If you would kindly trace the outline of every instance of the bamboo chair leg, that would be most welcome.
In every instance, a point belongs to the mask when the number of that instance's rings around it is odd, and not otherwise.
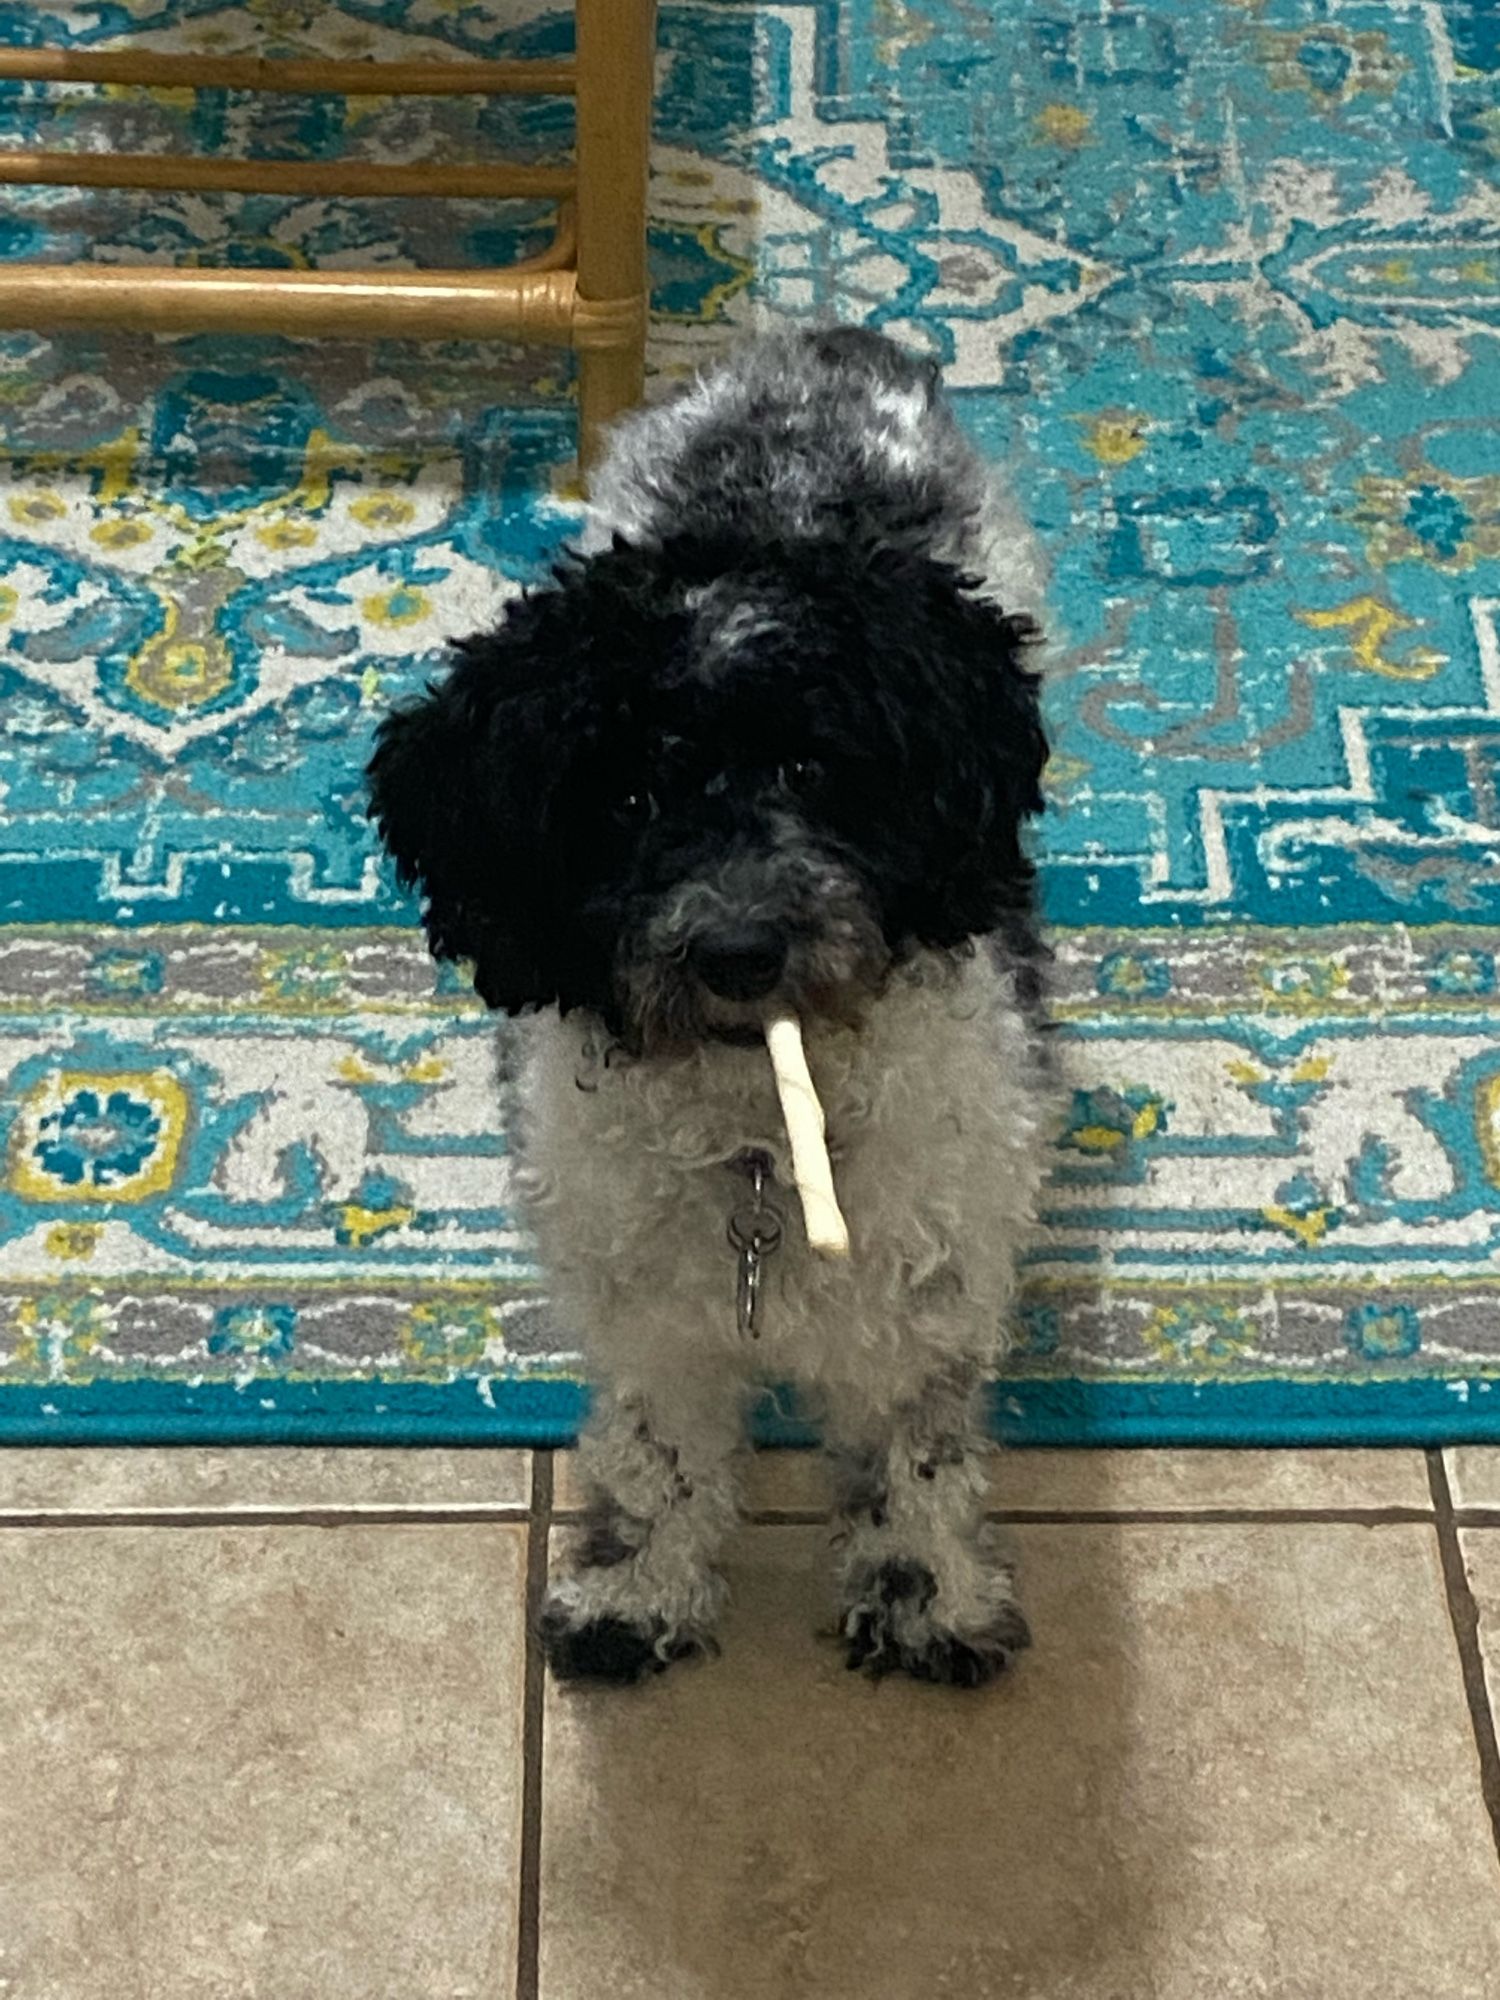
[[[578,299],[575,316],[575,341],[579,356],[580,460],[585,469],[598,460],[604,427],[640,399],[643,385],[647,295],[646,200],[655,53],[655,0],[577,0]]]
[[[585,468],[598,457],[604,428],[642,396],[647,309],[646,198],[654,72],[656,0],[577,0],[577,54],[574,64],[488,65],[474,86],[504,89],[575,89],[577,110],[576,303],[571,312],[571,338],[579,356],[580,460]],[[234,305],[200,274],[187,283],[174,273],[82,273],[70,290],[41,267],[0,268],[0,325],[108,324],[128,301],[133,316],[118,323],[178,330],[220,324]],[[324,287],[339,330],[351,330],[355,302],[361,331],[383,330],[389,303],[393,330],[415,337],[453,335],[452,310],[460,306],[466,328],[477,306],[468,274],[432,274],[442,302],[426,295],[434,287],[374,273],[346,273]],[[147,178],[165,185],[227,185],[338,177],[340,188],[357,170],[345,164],[302,166],[215,161],[65,161],[39,157],[0,163],[0,179],[109,184]],[[540,273],[559,268],[555,258],[540,261],[525,300],[508,294],[476,334],[561,338],[569,307],[556,281],[543,302]],[[45,51],[0,52],[0,73],[51,75],[114,63],[131,82],[151,82],[154,56]],[[454,171],[475,176],[486,188],[567,194],[569,177],[557,170],[497,166]],[[313,273],[298,290],[298,332],[316,333],[321,292]],[[279,65],[236,63],[226,65],[235,82],[274,89]],[[322,65],[293,63],[287,71],[288,88],[327,84]],[[385,169],[378,192],[399,177],[401,193],[428,191],[427,180],[409,169]],[[450,65],[428,79],[442,92],[472,87],[467,72]],[[262,325],[292,301],[285,287],[245,324]],[[181,73],[213,68],[206,58],[179,63]],[[160,314],[146,306],[154,287],[162,302]],[[449,191],[435,170],[432,191]]]

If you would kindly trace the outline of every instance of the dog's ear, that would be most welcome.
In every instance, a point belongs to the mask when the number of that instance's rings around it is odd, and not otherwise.
[[[421,887],[429,941],[436,956],[473,960],[476,988],[489,1006],[511,1012],[553,1004],[608,1012],[614,989],[613,938],[597,916],[585,914],[603,865],[599,775],[637,684],[680,638],[657,556],[624,544],[587,557],[564,556],[549,583],[512,601],[497,629],[457,646],[449,672],[418,701],[389,715],[379,730],[369,770],[373,814],[404,883]]]
[[[524,608],[498,631],[457,647],[450,670],[419,699],[390,713],[380,725],[368,770],[371,810],[403,886],[419,888],[430,949],[437,958],[472,960],[476,989],[489,1007],[512,1012],[558,1000],[565,979],[542,877],[546,785],[566,738],[547,740],[546,695],[533,645],[533,621]],[[559,684],[568,678],[565,657],[553,662]]]
[[[963,592],[959,600],[954,640],[967,672],[957,678],[956,687],[977,732],[967,740],[982,807],[981,825],[992,828],[998,823],[1012,829],[1044,810],[1041,781],[1050,752],[1041,715],[1041,678],[1033,661],[1041,631],[1028,616],[1006,612],[991,599]]]
[[[914,884],[908,915],[912,934],[925,943],[946,948],[997,928],[1030,908],[1034,870],[1025,845],[1025,822],[1043,809],[1041,780],[1049,752],[1040,710],[1040,681],[1033,665],[1037,629],[1029,618],[1007,612],[950,572],[932,565],[923,587],[909,593],[902,622],[913,654],[907,779],[928,802],[920,885]]]

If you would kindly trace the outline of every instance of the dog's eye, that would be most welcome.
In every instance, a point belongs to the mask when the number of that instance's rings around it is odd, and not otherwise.
[[[622,795],[616,806],[616,816],[624,823],[635,825],[649,824],[659,816],[659,806],[655,795],[648,790],[643,789]]]
[[[804,797],[815,793],[821,786],[824,776],[823,766],[814,759],[798,761],[782,766],[778,776],[783,790]]]

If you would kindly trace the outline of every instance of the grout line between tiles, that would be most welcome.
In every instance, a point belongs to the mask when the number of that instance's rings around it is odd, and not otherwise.
[[[512,1503],[479,1503],[464,1505],[352,1505],[98,1510],[90,1512],[55,1509],[0,1509],[0,1531],[38,1528],[63,1529],[174,1528],[182,1529],[307,1526],[335,1529],[348,1526],[523,1524],[530,1518],[526,1506]]]
[[[540,1641],[539,1620],[547,1579],[553,1491],[553,1455],[549,1450],[534,1453],[525,1599],[523,1726],[523,1771],[518,1895],[515,2000],[537,2000],[539,1981],[540,1923],[540,1878],[543,1792],[545,1665]]]
[[[1430,1525],[1433,1516],[1430,1507],[1392,1505],[1338,1508],[1212,1507],[1185,1508],[1045,1509],[1015,1507],[990,1510],[990,1518],[1008,1523],[1060,1525],[1281,1525],[1358,1525],[1371,1527],[1415,1523]]]
[[[1500,1857],[1500,1751],[1489,1696],[1479,1633],[1479,1611],[1469,1580],[1458,1532],[1459,1526],[1440,1450],[1426,1453],[1437,1537],[1449,1609],[1467,1699],[1480,1770],[1481,1792],[1489,1814],[1496,1851]]]
[[[1417,1506],[1372,1506],[1341,1508],[1268,1508],[1046,1509],[1015,1507],[986,1509],[988,1519],[1019,1525],[1216,1525],[1257,1524],[1294,1526],[1339,1524],[1373,1526],[1433,1523],[1432,1508]],[[825,1525],[833,1518],[829,1509],[787,1509],[748,1510],[742,1518],[749,1526],[800,1527]],[[553,1515],[558,1526],[585,1519],[581,1510],[569,1509]],[[1465,1514],[1460,1525],[1488,1525],[1486,1521]]]
[[[323,1506],[81,1510],[0,1508],[0,1532],[42,1528],[52,1530],[103,1530],[136,1528],[205,1529],[307,1526],[335,1530],[342,1527],[524,1524],[533,1518],[529,1508],[516,1503],[489,1503],[375,1506],[354,1503]],[[988,1518],[1025,1525],[1346,1524],[1370,1526],[1432,1522],[1432,1508],[1405,1506],[1326,1508],[1138,1508],[1052,1509],[1021,1506],[987,1509]],[[747,1511],[743,1518],[750,1526],[820,1526],[832,1517],[829,1509],[772,1508]],[[1500,1527],[1500,1508],[1450,1508],[1457,1526],[1481,1529]],[[549,1521],[558,1526],[578,1523],[586,1518],[583,1508],[549,1511]]]

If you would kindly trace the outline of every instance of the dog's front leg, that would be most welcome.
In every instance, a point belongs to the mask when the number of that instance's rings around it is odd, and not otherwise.
[[[632,1682],[690,1654],[712,1650],[712,1635],[726,1592],[715,1558],[737,1515],[736,1456],[741,1438],[739,1384],[715,1375],[712,1379],[680,1381],[664,1392],[604,1392],[580,1446],[580,1465],[590,1491],[590,1520],[569,1568],[554,1581],[543,1612],[542,1635],[549,1662],[558,1678]]]
[[[879,1418],[867,1418],[835,1436],[834,1465],[844,1526],[839,1545],[840,1620],[850,1667],[878,1675],[898,1669],[927,1680],[972,1687],[993,1679],[1030,1640],[1026,1622],[1014,1599],[1011,1570],[986,1544],[983,1506],[988,1445],[983,1427],[979,1368],[956,1362],[931,1376],[916,1396]]]

